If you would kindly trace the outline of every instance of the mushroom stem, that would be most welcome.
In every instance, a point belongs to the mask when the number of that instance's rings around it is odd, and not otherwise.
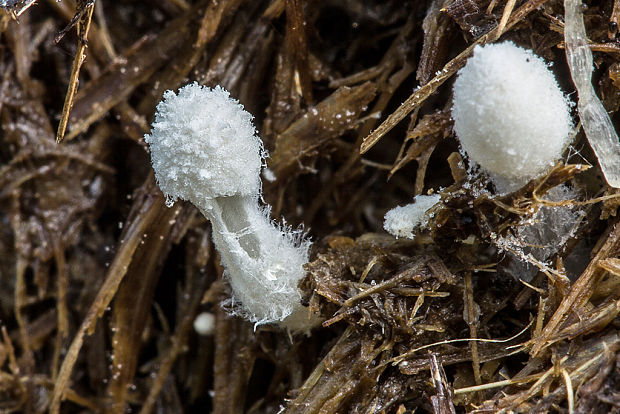
[[[278,226],[268,218],[269,210],[260,207],[255,196],[238,196],[219,197],[206,201],[199,209],[211,221],[213,228],[213,238],[235,297],[243,304],[243,314],[258,324],[274,321],[286,322],[288,317],[302,307],[298,284],[305,274],[303,266],[308,260],[309,243],[302,240],[301,234]],[[299,326],[288,326],[292,329],[303,329]]]

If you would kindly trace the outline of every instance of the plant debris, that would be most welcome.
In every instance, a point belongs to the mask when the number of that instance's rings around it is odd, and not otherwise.
[[[583,107],[573,111],[576,139],[555,168],[508,194],[498,194],[491,181],[466,160],[454,135],[450,114],[453,76],[465,64],[475,45],[507,39],[549,61],[565,94],[594,89],[606,114],[607,137],[614,135],[620,106],[620,69],[617,62],[620,2],[565,2],[582,11],[585,31],[578,46],[592,51],[591,81],[574,86],[566,54],[574,53],[575,39],[564,38],[565,6],[561,0],[357,0],[312,2],[300,0],[164,0],[153,2],[43,1],[0,1],[0,269],[0,413],[122,412],[311,413],[611,412],[619,407],[620,355],[620,191],[609,186],[600,167],[599,150],[588,145],[592,122],[579,123]],[[163,92],[195,81],[206,86],[222,85],[251,112],[269,155],[263,179],[264,200],[292,226],[303,224],[314,243],[300,288],[303,304],[323,318],[310,336],[290,333],[273,326],[254,326],[221,306],[231,299],[207,221],[187,202],[168,207],[154,180],[144,139]],[[422,193],[442,200],[427,212],[428,224],[409,239],[396,239],[383,231],[384,213]],[[192,329],[196,317],[206,311],[215,318],[212,335],[202,336]]]

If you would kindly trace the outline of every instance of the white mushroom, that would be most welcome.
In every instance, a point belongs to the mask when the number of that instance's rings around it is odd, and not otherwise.
[[[454,101],[452,109],[455,131],[463,148],[470,160],[478,164],[505,190],[512,190],[545,173],[559,159],[569,143],[572,127],[569,102],[560,89],[553,74],[543,60],[531,51],[517,46],[510,42],[475,47],[473,55],[459,72],[454,85]]]
[[[194,83],[181,88],[177,94],[168,90],[158,105],[151,133],[144,138],[150,147],[153,167],[158,184],[170,205],[179,198],[194,203],[212,224],[214,241],[233,292],[233,302],[237,311],[255,324],[277,323],[294,330],[305,330],[311,325],[307,308],[302,306],[298,284],[305,274],[303,266],[307,262],[310,243],[301,232],[274,223],[269,217],[269,207],[260,206],[261,189],[260,174],[266,153],[252,123],[252,116],[221,87],[209,88]]]

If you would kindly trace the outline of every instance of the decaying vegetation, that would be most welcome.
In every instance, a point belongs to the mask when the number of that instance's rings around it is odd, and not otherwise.
[[[620,409],[620,258],[619,193],[603,182],[596,159],[580,130],[565,160],[548,174],[509,195],[495,196],[483,176],[470,174],[459,154],[450,119],[451,80],[477,44],[509,38],[549,60],[565,92],[574,91],[564,55],[562,2],[555,0],[304,1],[176,0],[120,2],[39,0],[2,2],[0,69],[0,412],[158,412],[273,413],[546,412],[606,412]],[[222,84],[254,114],[277,180],[264,182],[264,192],[276,218],[282,215],[292,224],[304,223],[315,243],[302,288],[305,302],[326,319],[309,338],[230,317],[220,305],[229,295],[211,240],[208,224],[189,203],[167,208],[154,180],[143,139],[162,93],[194,80],[207,85]],[[595,63],[594,86],[613,120],[617,120],[620,103],[620,47],[617,41],[620,1],[584,2],[585,23]],[[434,212],[429,231],[412,240],[396,240],[381,230],[385,211],[431,189],[442,193],[443,207]],[[561,243],[548,260],[539,260],[519,227],[535,224],[540,209],[579,209],[572,237],[544,239],[545,244]],[[217,320],[214,336],[200,338],[192,329],[193,320],[200,311],[214,312]],[[546,193],[566,184],[574,197],[557,201]]]

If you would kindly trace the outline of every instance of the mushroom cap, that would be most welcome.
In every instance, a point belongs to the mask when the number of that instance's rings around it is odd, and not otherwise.
[[[572,125],[569,102],[560,89],[554,76],[543,59],[533,53],[510,42],[475,47],[473,56],[459,72],[454,85],[454,99],[452,114],[455,122],[454,129],[467,156],[493,176],[516,181],[527,181],[541,175],[559,159],[569,142]]]
[[[153,168],[159,187],[166,196],[169,205],[178,199],[188,200],[199,207],[206,201],[217,197],[237,195],[258,195],[260,191],[260,173],[266,153],[252,122],[253,118],[238,101],[230,97],[229,93],[219,86],[212,88],[201,86],[195,82],[182,87],[177,94],[170,90],[165,92],[162,100],[157,106],[157,110],[150,135],[145,135],[145,141],[149,144]]]

